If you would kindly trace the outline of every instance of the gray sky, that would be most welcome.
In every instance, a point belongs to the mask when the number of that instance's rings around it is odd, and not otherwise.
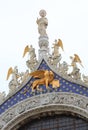
[[[49,38],[49,44],[51,49],[52,45],[52,42],[53,44],[54,40],[59,38],[62,39],[64,47],[64,52],[61,51],[62,56],[62,60],[63,60],[67,61],[70,65],[70,61],[69,56],[74,55],[72,54],[77,53],[80,57],[82,61],[84,67],[83,69],[80,65],[81,72],[85,74],[86,75],[88,75],[88,67],[87,63],[88,59],[87,57],[88,53],[88,46],[87,48],[88,40],[88,0],[0,0],[0,75],[0,92],[4,91],[8,91],[8,84],[10,80],[6,81],[7,72],[10,66],[11,67],[18,66],[19,73],[20,72],[24,72],[27,68],[26,64],[27,56],[24,57],[26,58],[22,58],[24,48],[28,43],[28,45],[32,44],[36,49],[36,54],[38,51],[38,39],[39,35],[38,33],[36,21],[37,17],[39,17],[39,12],[41,9],[45,9],[47,13],[48,22],[49,24],[47,29],[47,33]]]

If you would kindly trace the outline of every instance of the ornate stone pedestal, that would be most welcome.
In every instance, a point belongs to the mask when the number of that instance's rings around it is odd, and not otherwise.
[[[43,58],[41,57],[46,57],[49,51],[48,44],[49,46],[48,38],[47,34],[46,36],[40,36],[39,39],[39,48],[40,46],[39,53],[39,59]]]

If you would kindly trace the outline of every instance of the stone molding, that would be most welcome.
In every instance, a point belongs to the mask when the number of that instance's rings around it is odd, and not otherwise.
[[[0,129],[3,130],[12,130],[10,129],[16,130],[12,128],[16,127],[15,128],[19,127],[19,123],[26,119],[26,118],[33,117],[38,114],[43,113],[48,111],[48,112],[52,111],[57,112],[61,111],[64,112],[64,111],[71,112],[75,113],[87,119],[88,119],[88,97],[83,96],[71,93],[59,92],[55,92],[51,93],[43,94],[36,96],[34,96],[23,101],[15,105],[2,114],[1,113],[0,120]]]

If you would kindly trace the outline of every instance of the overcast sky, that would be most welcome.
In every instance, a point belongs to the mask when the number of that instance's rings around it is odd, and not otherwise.
[[[45,9],[47,13],[48,24],[47,33],[49,38],[49,42],[50,50],[54,41],[54,40],[59,38],[63,41],[64,51],[64,52],[61,51],[62,56],[63,54],[62,60],[66,61],[70,64],[69,56],[73,56],[74,53],[78,54],[80,57],[82,61],[84,67],[83,69],[80,65],[81,72],[88,76],[88,45],[87,47],[88,41],[88,0],[0,0],[0,92],[4,91],[8,91],[8,84],[10,80],[6,81],[7,72],[10,66],[11,67],[18,66],[18,68],[19,72],[23,72],[27,69],[28,69],[26,65],[27,56],[24,58],[22,58],[24,48],[28,43],[28,45],[32,44],[36,49],[36,53],[38,53],[38,39],[39,35],[38,33],[36,21],[37,17],[39,17],[39,12],[41,9]]]

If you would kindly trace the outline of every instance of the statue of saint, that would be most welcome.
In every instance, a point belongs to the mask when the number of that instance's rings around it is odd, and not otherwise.
[[[71,61],[72,59],[71,64],[72,68],[73,68],[71,73],[68,75],[71,75],[74,79],[78,80],[76,79],[81,79],[81,75],[80,70],[77,65],[78,62],[83,68],[82,62],[80,58],[77,54],[74,54],[74,58],[73,56],[70,56]]]
[[[10,76],[11,75],[12,75],[11,80],[9,83],[9,91],[10,93],[15,91],[16,89],[20,84],[19,80],[20,76],[20,73],[18,73],[18,67],[16,65],[13,69],[11,66],[8,70],[7,77],[6,79],[8,80]]]
[[[30,56],[30,60],[32,60],[36,58],[35,50],[31,44],[30,46],[28,45],[24,48],[23,57],[26,55],[27,51],[28,52]]]
[[[56,57],[60,55],[59,50],[60,47],[63,51],[64,49],[63,48],[63,44],[61,39],[56,40],[55,38],[55,43],[52,45],[55,45],[51,48],[55,49],[53,51],[53,56]]]
[[[48,21],[46,17],[45,18],[46,14],[46,11],[44,10],[40,10],[39,15],[40,13],[41,18],[38,19],[37,17],[37,21],[36,21],[38,25],[38,31],[40,35],[40,36],[44,36],[48,34],[46,34],[46,29],[48,25]]]

